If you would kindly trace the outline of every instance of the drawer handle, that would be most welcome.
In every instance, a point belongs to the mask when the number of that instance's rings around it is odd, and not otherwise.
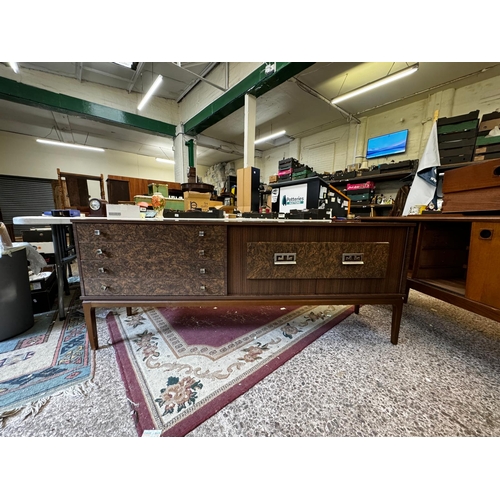
[[[98,272],[103,274],[104,273],[107,271],[103,268],[101,266],[99,269],[98,267]]]
[[[101,231],[97,229],[95,230],[94,231],[94,235],[98,236],[102,233],[99,232]]]
[[[199,231],[199,237],[203,237],[205,236],[205,232],[203,231]]]
[[[200,290],[205,291],[206,290],[206,286],[205,285],[201,285],[200,288]]]
[[[199,254],[200,256],[204,256],[205,255],[205,251],[203,250],[199,250]]]
[[[204,274],[206,273],[206,269],[204,268],[200,268],[200,274]]]
[[[343,253],[342,256],[342,264],[345,265],[362,265],[364,264],[363,257],[364,253]]]
[[[103,249],[97,249],[96,251],[96,255],[99,256],[104,254],[105,253],[101,250]]]
[[[108,287],[110,286],[105,285],[101,285],[101,289],[104,291],[110,288]]]
[[[274,256],[274,265],[293,265],[297,264],[296,257],[296,253],[275,253]]]

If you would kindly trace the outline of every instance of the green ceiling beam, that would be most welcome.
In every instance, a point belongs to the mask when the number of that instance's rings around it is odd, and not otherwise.
[[[91,102],[20,83],[0,76],[0,98],[10,101],[67,114],[75,115],[113,125],[136,130],[156,135],[174,137],[176,133],[176,126],[171,124],[144,117]]]
[[[310,62],[276,62],[276,72],[268,75],[265,72],[265,63],[205,108],[199,113],[185,123],[184,128],[184,132],[188,135],[196,135],[201,133],[208,128],[231,114],[238,109],[244,106],[244,96],[248,93],[258,97],[273,89],[282,83],[316,63]]]

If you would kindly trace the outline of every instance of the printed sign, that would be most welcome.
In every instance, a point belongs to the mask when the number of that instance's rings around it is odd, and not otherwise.
[[[294,186],[285,186],[280,188],[279,199],[279,212],[283,213],[287,213],[293,210],[305,210],[307,207],[307,192],[308,184],[301,184]]]

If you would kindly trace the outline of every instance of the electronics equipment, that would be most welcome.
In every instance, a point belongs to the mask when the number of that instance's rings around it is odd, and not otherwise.
[[[408,129],[407,129],[371,138],[367,142],[367,148],[366,159],[372,159],[406,152],[406,150],[408,135]]]

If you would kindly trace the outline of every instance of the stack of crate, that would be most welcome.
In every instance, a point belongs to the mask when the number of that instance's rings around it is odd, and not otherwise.
[[[297,159],[293,158],[288,158],[279,161],[278,172],[278,182],[300,179],[316,176],[316,173],[308,166],[300,163]]]
[[[474,154],[474,161],[480,161],[500,158],[500,135],[489,135],[496,127],[500,127],[500,112],[493,112],[488,114],[483,115],[479,126],[479,130],[476,142],[476,146]]]
[[[437,124],[438,140],[441,165],[445,165],[472,161],[476,144],[476,139],[478,134],[479,118],[479,109],[463,115],[447,118],[442,118],[438,119]]]

